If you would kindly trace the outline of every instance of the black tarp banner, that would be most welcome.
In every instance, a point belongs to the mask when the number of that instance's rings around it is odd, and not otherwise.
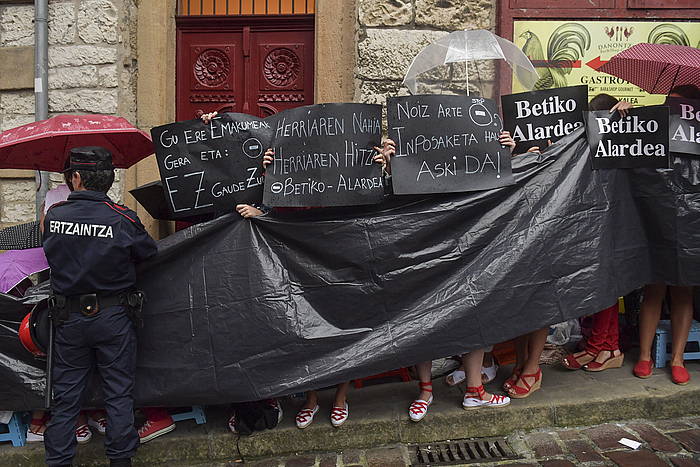
[[[416,194],[476,191],[513,184],[510,160],[510,150],[500,145],[498,138],[503,126],[494,101],[485,98],[451,95],[417,95],[412,96],[388,98],[387,105],[388,135],[396,144],[396,153],[392,160],[393,191],[397,194]]]
[[[588,85],[580,85],[507,95],[501,96],[504,130],[509,131],[516,143],[514,154],[520,154],[535,146],[544,149],[552,142],[556,141],[580,127],[584,127],[583,112],[588,110]]]
[[[669,130],[670,138],[670,150],[674,152],[683,153],[694,155],[700,155],[700,100],[669,97],[665,104],[669,106],[670,114]]]
[[[668,168],[670,159],[669,144],[669,111],[667,106],[648,106],[628,110],[628,115],[623,117],[617,112],[611,112],[607,110],[585,112],[587,137],[591,148],[592,169],[613,169],[646,167],[653,168]]]
[[[136,395],[139,406],[174,406],[254,400],[316,388],[497,343],[553,323],[594,313],[611,305],[619,297],[646,283],[663,282],[679,285],[700,285],[700,159],[674,157],[672,169],[591,170],[590,151],[582,129],[553,144],[544,155],[528,154],[513,158],[515,185],[481,192],[420,197],[393,196],[378,206],[313,210],[243,219],[235,213],[183,230],[159,242],[159,255],[140,269],[140,286],[148,294],[144,328],[140,330]],[[2,314],[0,325],[0,392],[3,409],[28,409],[41,406],[43,385],[41,365],[22,349],[16,337],[18,322]]]
[[[199,119],[173,123],[153,128],[151,132],[166,200],[173,219],[185,219],[227,210],[239,203],[261,203],[263,186],[262,173],[262,157],[272,134],[271,123],[247,114],[225,113],[211,120],[210,124],[205,124]]]
[[[268,118],[274,127],[274,135],[271,146],[275,153],[273,163],[266,169],[264,204],[275,207],[319,207],[361,205],[379,203],[383,197],[384,190],[380,165],[373,162],[374,147],[380,145],[382,130],[381,115],[382,109],[381,105],[349,103],[336,103],[297,107]]]

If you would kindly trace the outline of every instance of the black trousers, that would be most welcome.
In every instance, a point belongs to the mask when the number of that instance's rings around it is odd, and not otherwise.
[[[88,385],[93,368],[97,368],[102,381],[107,421],[105,446],[107,457],[114,459],[131,458],[134,454],[140,442],[134,424],[133,390],[136,361],[136,333],[132,323],[120,305],[102,310],[92,317],[87,317],[78,312],[72,312],[68,320],[56,329],[55,339],[53,381],[54,401],[51,420],[44,435],[47,465],[52,466],[71,464],[76,451],[75,425],[80,411],[84,393]]]

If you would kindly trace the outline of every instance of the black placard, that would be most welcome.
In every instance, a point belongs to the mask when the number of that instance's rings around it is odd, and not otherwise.
[[[636,168],[640,167],[659,168],[669,167],[669,111],[667,106],[650,106],[630,109],[627,116],[622,118],[618,111],[611,113],[607,110],[586,112],[586,128],[588,141],[591,149],[592,169],[624,168]]]
[[[156,156],[167,202],[173,218],[179,219],[231,210],[237,203],[259,203],[262,199],[263,180],[262,171],[262,156],[272,136],[272,123],[246,114],[226,113],[215,118],[208,124],[204,124],[200,119],[174,123],[153,128],[151,132],[156,151]]]
[[[670,116],[669,124],[670,146],[670,150],[673,152],[696,155],[700,155],[700,100],[669,97],[665,104],[669,106]]]
[[[554,142],[584,125],[583,112],[588,110],[588,87],[584,85],[567,87],[505,95],[501,97],[504,125],[504,129],[510,132],[516,142],[515,154],[520,154],[535,146],[545,149],[549,141]]]
[[[265,180],[264,203],[269,206],[297,207],[347,206],[379,203],[383,198],[384,191],[380,164],[373,163],[374,147],[381,143],[381,105],[345,103],[341,104],[320,104],[289,109],[270,118],[273,131],[273,140],[271,146],[275,152],[274,161],[266,170]]]
[[[502,147],[498,140],[502,122],[494,101],[478,97],[444,95],[418,95],[413,96],[389,98],[387,103],[388,135],[397,145],[396,154],[392,161],[392,176],[394,193],[401,194],[478,191],[508,185],[514,183],[511,167],[511,153],[509,149]]]

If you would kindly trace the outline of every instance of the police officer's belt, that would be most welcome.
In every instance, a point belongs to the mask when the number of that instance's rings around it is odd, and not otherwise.
[[[71,296],[66,296],[56,295],[52,297],[55,301],[54,307],[62,309],[68,312],[80,311],[84,316],[92,316],[104,309],[115,306],[126,306],[129,304],[128,297],[129,292],[123,292],[115,294],[87,294]]]

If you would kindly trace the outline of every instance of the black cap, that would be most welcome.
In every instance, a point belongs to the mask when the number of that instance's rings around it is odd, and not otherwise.
[[[93,171],[104,170],[113,170],[112,159],[112,155],[110,151],[104,148],[97,146],[87,146],[85,147],[79,147],[71,149],[69,159],[65,171],[72,170],[89,170]]]

